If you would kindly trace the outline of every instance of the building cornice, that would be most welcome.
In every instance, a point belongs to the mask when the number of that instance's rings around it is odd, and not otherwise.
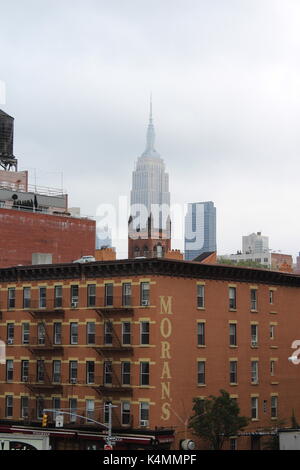
[[[107,278],[129,276],[151,275],[175,277],[209,279],[214,280],[258,283],[296,287],[300,287],[300,276],[293,274],[275,271],[223,265],[217,264],[205,264],[189,261],[152,258],[153,259],[132,259],[98,262],[89,263],[83,264],[77,263],[42,265],[18,266],[10,268],[4,268],[0,269],[0,282],[38,281],[43,280]]]

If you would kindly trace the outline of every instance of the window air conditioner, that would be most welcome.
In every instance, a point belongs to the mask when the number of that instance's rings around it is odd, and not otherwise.
[[[252,340],[251,342],[251,346],[253,347],[257,347],[258,343],[256,340]]]
[[[12,338],[8,338],[7,343],[8,345],[12,345],[14,341],[14,339]]]
[[[72,302],[71,303],[71,307],[73,308],[77,308],[78,306],[78,301],[74,301]]]
[[[76,384],[77,382],[77,378],[71,378],[70,382],[72,383],[70,384]]]
[[[149,300],[142,300],[142,306],[149,306]]]
[[[147,420],[141,420],[140,422],[140,426],[145,427],[149,425],[149,421]]]

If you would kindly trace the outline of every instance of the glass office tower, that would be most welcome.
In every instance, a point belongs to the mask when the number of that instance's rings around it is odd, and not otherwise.
[[[185,219],[185,260],[192,260],[203,253],[217,251],[216,238],[216,209],[212,201],[205,202],[189,203],[188,206],[188,210]]]

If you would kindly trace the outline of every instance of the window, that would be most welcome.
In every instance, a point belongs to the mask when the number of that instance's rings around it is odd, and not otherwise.
[[[13,396],[11,395],[6,395],[5,400],[5,417],[8,418],[12,418],[13,416]]]
[[[87,361],[86,366],[86,376],[87,384],[91,384],[95,383],[95,365],[94,361]]]
[[[150,324],[148,321],[144,321],[140,323],[140,344],[143,345],[149,345],[150,337]]]
[[[39,290],[39,308],[46,308],[46,287],[40,287]]]
[[[96,335],[95,337],[96,331],[96,326],[95,322],[88,322],[87,325],[87,344],[95,344],[96,342]]]
[[[91,284],[87,286],[87,306],[90,307],[95,307],[96,305],[96,284]]]
[[[126,361],[121,363],[121,369],[122,385],[130,385],[131,379],[131,363]]]
[[[104,385],[112,385],[112,365],[111,361],[105,361],[104,364]]]
[[[59,414],[60,416],[60,411],[59,411],[61,407],[61,401],[59,397],[53,397],[52,402],[52,409],[56,410],[58,411],[54,411],[52,415],[53,419],[54,421]]]
[[[274,292],[273,290],[269,290],[269,302],[270,304],[274,304]]]
[[[28,323],[22,323],[22,344],[29,344],[30,330],[30,324]]]
[[[13,380],[13,360],[9,360],[11,359],[7,360],[6,361],[6,381],[8,382],[12,382]]]
[[[256,384],[258,383],[258,361],[254,360],[256,361],[251,361],[251,383]]]
[[[122,288],[122,305],[125,306],[131,306],[131,283],[123,283]]]
[[[15,308],[15,289],[14,287],[12,288],[8,288],[8,309],[12,309]]]
[[[274,376],[275,374],[275,367],[276,361],[274,360],[270,360],[270,372],[271,376]]]
[[[109,284],[105,284],[105,306],[109,306],[107,307],[113,306],[113,287],[114,287],[113,283],[107,283]]]
[[[275,326],[274,324],[270,324],[269,333],[270,331],[270,339],[273,339],[271,340],[275,339]]]
[[[28,418],[29,414],[29,398],[26,396],[21,396],[20,411],[20,417],[24,419],[24,418]]]
[[[131,344],[131,323],[129,322],[122,322],[122,343],[123,345],[127,345]]]
[[[203,322],[199,322],[197,325],[197,342],[198,346],[204,346],[205,344],[205,323]]]
[[[29,287],[24,287],[23,290],[23,308],[26,309],[30,308],[31,302],[31,288]]]
[[[237,450],[237,438],[230,438],[230,450],[232,451]]]
[[[70,398],[69,401],[69,409],[71,414],[70,417],[70,423],[76,423],[77,405],[77,399],[75,398]]]
[[[122,425],[129,425],[131,424],[130,407],[130,402],[122,402],[121,405],[121,419]]]
[[[10,345],[14,343],[14,323],[8,323],[7,326],[7,344]]]
[[[44,323],[38,323],[38,345],[45,345],[46,338],[46,334],[45,325]]]
[[[197,307],[200,308],[204,308],[205,304],[205,286],[203,285],[197,285]]]
[[[230,346],[237,346],[237,325],[234,323],[230,323],[229,326],[229,342]]]
[[[149,306],[150,304],[150,283],[148,282],[142,282],[140,285],[140,305],[143,306]]]
[[[237,361],[230,361],[230,384],[237,384]]]
[[[205,385],[205,361],[198,361],[197,379],[198,386],[199,385]]]
[[[45,373],[44,375],[45,370],[44,365],[44,360],[37,360],[37,381],[39,382],[43,382]]]
[[[86,417],[89,418],[94,419],[94,416],[95,404],[93,399],[90,399],[86,400]],[[88,424],[88,422],[90,421],[86,420]]]
[[[113,329],[112,322],[110,321],[106,321],[104,324],[104,344],[107,345],[112,345],[113,343]]]
[[[59,360],[54,360],[53,363],[53,382],[58,383],[62,382],[61,381],[61,361]]]
[[[147,402],[140,402],[140,426],[148,426],[149,424],[149,403]]]
[[[251,310],[256,311],[257,309],[257,291],[256,289],[252,289],[250,290],[250,294],[251,306],[250,304]]]
[[[71,322],[70,325],[70,344],[72,344],[73,345],[78,344],[78,323],[76,322]]]
[[[256,397],[251,397],[251,418],[254,419],[258,419],[258,398]]]
[[[21,363],[21,381],[24,382],[28,382],[29,372],[29,360],[22,360]]]
[[[70,297],[71,304],[71,308],[76,308],[78,307],[79,297],[79,286],[77,285],[71,285],[70,295],[71,299]]]
[[[45,411],[43,411],[45,407],[44,404],[44,399],[42,397],[38,397],[37,400],[36,405],[37,419],[42,419],[44,412]]]
[[[141,386],[145,386],[149,385],[150,373],[150,366],[149,362],[141,362],[140,365],[140,384]]]
[[[276,396],[271,396],[271,418],[277,418],[278,406],[278,397]]]
[[[77,383],[77,379],[78,363],[77,361],[70,361],[69,366],[69,370],[70,382],[71,384],[75,384]]]
[[[236,309],[236,287],[229,287],[229,309]]]
[[[57,345],[61,344],[62,342],[62,324],[59,322],[55,322],[53,325],[53,334],[54,344]]]
[[[61,308],[63,304],[63,290],[62,286],[55,286],[54,289],[54,307],[57,308]]]
[[[251,327],[251,346],[253,347],[257,347],[258,345],[258,325],[256,324],[252,324]]]

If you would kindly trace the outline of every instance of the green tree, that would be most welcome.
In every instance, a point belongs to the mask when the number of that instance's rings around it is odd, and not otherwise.
[[[240,410],[235,399],[230,398],[229,392],[220,389],[220,396],[210,396],[203,400],[195,397],[193,401],[194,405],[193,407],[194,415],[190,418],[189,427],[193,429],[194,433],[203,439],[210,443],[211,448],[215,450],[221,450],[226,439],[237,434],[241,430],[247,426],[249,419],[240,415]]]
[[[218,257],[218,263],[221,264],[230,265],[240,267],[247,267],[263,269],[270,269],[269,266],[263,265],[261,263],[253,261],[254,260],[236,261],[222,257]]]

